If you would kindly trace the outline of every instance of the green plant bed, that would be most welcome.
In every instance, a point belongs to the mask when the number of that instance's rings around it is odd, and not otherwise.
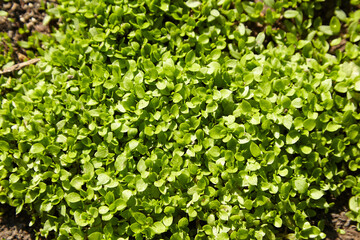
[[[351,219],[360,222],[360,179],[357,174],[360,167],[359,102],[360,98],[359,35],[357,1],[351,1],[353,11],[345,12],[339,0],[328,23],[314,14],[327,6],[323,1],[220,1],[115,1],[71,1],[61,0],[57,7],[49,10],[49,16],[63,20],[42,59],[37,65],[19,71],[11,82],[4,75],[0,77],[1,88],[8,90],[1,95],[0,124],[0,201],[32,213],[33,221],[41,221],[41,235],[63,239],[274,239],[279,238],[302,239],[324,239],[324,220],[312,223],[319,213],[331,211],[333,200],[348,188],[353,191],[349,204]],[[330,54],[330,48],[342,43],[345,47]]]

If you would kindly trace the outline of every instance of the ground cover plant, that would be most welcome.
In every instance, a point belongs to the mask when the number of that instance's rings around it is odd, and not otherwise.
[[[276,1],[272,0],[256,1],[171,1],[163,0],[129,1],[111,0],[77,1],[59,0],[57,7],[48,10],[47,20],[60,19],[61,23],[51,39],[45,38],[40,62],[10,75],[1,75],[0,144],[0,201],[32,214],[32,225],[38,220],[42,225],[41,236],[60,239],[308,239],[325,239],[322,212],[330,211],[335,199],[347,190],[351,192],[348,217],[360,224],[359,131],[360,72],[359,61],[360,1],[333,1],[330,5],[324,1]]]

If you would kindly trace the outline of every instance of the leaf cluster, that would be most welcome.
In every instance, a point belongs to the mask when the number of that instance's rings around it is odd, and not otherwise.
[[[41,236],[52,234],[58,239],[275,239],[288,232],[287,238],[306,239],[324,239],[324,220],[313,222],[321,211],[329,212],[334,204],[332,196],[338,197],[349,187],[353,192],[349,203],[351,218],[360,222],[360,178],[356,176],[360,165],[360,133],[359,121],[360,83],[358,10],[346,13],[337,2],[328,25],[323,25],[321,16],[316,16],[316,12],[326,7],[323,1],[227,1],[179,1],[157,0],[134,1],[106,0],[61,0],[57,7],[49,10],[49,17],[62,19],[62,23],[49,42],[39,64],[19,71],[16,79],[0,78],[1,86],[12,90],[0,96],[0,202],[15,206],[18,213],[25,209],[33,214],[33,223],[38,220],[42,223]],[[345,49],[330,53],[330,47],[337,45],[346,40]]]

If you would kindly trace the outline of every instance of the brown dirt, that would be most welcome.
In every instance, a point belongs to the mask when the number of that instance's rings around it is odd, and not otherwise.
[[[350,190],[346,190],[348,191],[343,192],[340,196],[333,200],[335,203],[334,207],[332,207],[330,212],[324,215],[319,216],[326,221],[324,231],[327,235],[326,240],[360,240],[360,232],[357,231],[356,222],[351,221],[346,215],[349,210],[348,205],[350,197],[351,199],[351,194]],[[337,233],[340,229],[344,230],[345,234]]]
[[[28,37],[34,32],[38,32],[46,34],[50,34],[51,30],[51,25],[43,26],[43,20],[46,15],[45,10],[48,4],[53,4],[56,2],[53,0],[49,0],[45,1],[39,0],[22,0],[2,1],[0,0],[0,9],[7,12],[9,14],[5,17],[0,17],[0,32],[6,32],[12,41],[12,45],[14,49],[14,53],[12,57],[15,62],[16,63],[25,61],[27,58],[26,50],[18,45],[18,41],[27,41]],[[0,42],[3,45],[6,43]],[[5,46],[5,50],[7,49],[6,44]]]
[[[356,223],[352,222],[346,215],[346,211],[342,211],[339,213],[330,213],[331,218],[331,222],[328,227],[329,227],[326,232],[327,236],[326,240],[359,240],[360,238],[360,232],[358,232],[356,227]],[[335,230],[342,229],[345,231],[345,234],[340,234]]]
[[[34,229],[31,229],[28,225],[31,218],[23,212],[17,215],[15,213],[15,208],[5,205],[0,205],[0,214],[1,212],[0,221],[0,239],[10,240],[11,239],[32,240],[36,238],[36,235]]]

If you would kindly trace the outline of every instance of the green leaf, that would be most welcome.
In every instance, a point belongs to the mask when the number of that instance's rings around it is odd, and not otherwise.
[[[146,126],[144,129],[144,133],[148,136],[153,136],[154,132],[153,129],[154,128],[150,126]]]
[[[47,149],[47,151],[53,155],[57,155],[61,150],[61,148],[59,146],[55,145],[48,145],[46,149]]]
[[[213,127],[209,132],[210,137],[214,139],[221,139],[225,137],[227,133],[226,129],[225,127],[220,125],[217,125]]]
[[[137,169],[140,173],[144,173],[146,170],[146,164],[144,160],[142,159],[140,159],[137,165]]]
[[[311,189],[309,192],[310,199],[311,198],[315,200],[319,200],[318,199],[322,198],[322,197],[324,194],[324,192],[320,190],[315,189]]]
[[[319,26],[319,30],[323,33],[327,35],[333,35],[333,32],[331,27],[326,25],[321,25],[323,26]]]
[[[178,227],[180,228],[184,228],[188,226],[189,222],[187,218],[185,217],[184,217],[180,219],[178,223]]]
[[[70,229],[70,233],[71,233],[75,240],[80,240],[84,239],[84,234],[79,228],[75,228],[75,227]],[[87,225],[86,221],[83,221],[83,219],[77,219],[77,222],[75,219],[75,221],[78,225],[80,220],[81,224],[80,222],[81,225],[79,226],[85,226]],[[77,212],[75,212],[75,217],[77,214]]]
[[[341,125],[337,124],[336,124],[333,122],[329,122],[326,127],[326,130],[330,132],[334,132],[340,129],[341,127]]]
[[[250,185],[257,186],[258,182],[258,177],[256,175],[252,175],[248,178],[248,182]]]
[[[130,225],[131,232],[132,231],[135,233],[140,233],[142,230],[142,228],[140,224],[136,222]]]
[[[255,157],[257,157],[261,155],[261,151],[259,147],[256,143],[252,142],[251,142],[250,146],[250,150],[251,154]]]
[[[173,97],[173,101],[174,103],[178,103],[183,99],[182,95],[178,93],[174,93]]]
[[[144,225],[146,222],[146,217],[143,213],[139,212],[133,212],[132,215],[137,222],[142,225]]]
[[[322,80],[320,87],[320,88],[322,92],[326,92],[330,90],[332,86],[332,81],[331,79],[327,79],[323,81]]]
[[[21,40],[17,42],[18,45],[23,48],[27,49],[31,47],[31,46],[30,42],[26,41],[21,41]]]
[[[241,108],[244,113],[248,113],[252,112],[252,107],[250,103],[245,100],[243,100],[241,104]]]
[[[312,148],[308,146],[304,145],[301,145],[300,148],[301,152],[305,154],[310,154],[312,152]]]
[[[264,0],[264,2],[267,6],[272,8],[273,7],[275,3],[274,0]]]
[[[279,91],[283,91],[285,89],[285,85],[284,81],[280,79],[275,79],[277,80],[274,80],[273,84],[274,90]],[[284,97],[282,98],[287,100],[290,98],[286,97]],[[283,99],[282,101],[284,101]]]
[[[142,178],[141,178],[137,180],[136,183],[136,188],[138,192],[142,192],[145,191],[148,185]]]
[[[170,227],[172,225],[173,221],[173,216],[165,216],[162,220],[163,224],[167,227]]]
[[[104,88],[108,89],[112,89],[115,88],[116,84],[117,86],[117,81],[113,79],[108,79],[110,80],[106,80],[104,84]]]
[[[283,223],[283,222],[280,216],[276,216],[274,220],[274,226],[278,228],[282,228],[281,227]]]
[[[180,169],[182,164],[183,164],[183,160],[181,156],[179,154],[175,154],[172,159],[171,161],[171,165],[176,168],[179,169]]]
[[[196,0],[187,0],[189,1],[185,2],[185,5],[190,8],[196,8],[200,6],[201,4],[201,2]]]
[[[75,189],[80,190],[82,186],[84,183],[84,179],[80,176],[76,176],[71,180],[70,185],[74,187]]]
[[[290,19],[290,18],[294,18],[299,14],[298,11],[294,10],[286,10],[284,13],[284,17]]]
[[[166,76],[170,77],[168,78],[173,78],[174,76],[175,68],[174,61],[170,58],[169,58],[165,60],[163,64],[163,70]]]
[[[116,170],[118,171],[122,171],[126,169],[127,165],[127,158],[123,155],[119,155],[116,159],[115,163],[114,165]]]
[[[209,153],[212,157],[216,157],[215,158],[220,156],[220,148],[218,146],[214,146],[210,148]]]
[[[227,98],[232,95],[232,91],[231,91],[227,89],[222,89],[220,90],[221,96],[223,99]]]
[[[221,232],[223,233],[218,234],[217,239],[222,240],[228,240],[229,238],[228,234],[225,232]]]
[[[360,212],[360,195],[355,195],[357,196],[352,196],[349,201],[349,206],[350,210],[355,212],[358,213]]]
[[[163,223],[161,222],[155,222],[153,226],[152,227],[152,228],[156,234],[159,234],[163,233],[167,231],[167,229]]]
[[[292,106],[296,108],[301,108],[302,106],[302,99],[300,98],[295,98],[291,103]]]
[[[8,151],[10,148],[9,144],[7,142],[0,140],[0,150],[4,152]]]
[[[313,119],[306,119],[303,124],[304,128],[309,131],[311,131],[315,128],[316,124],[316,121]]]
[[[266,37],[264,32],[260,32],[256,37],[256,44],[259,45],[263,44],[263,43],[265,39],[265,37]]]
[[[295,180],[293,185],[294,189],[300,193],[304,193],[306,192],[308,188],[308,184],[305,178],[299,178]]]
[[[214,112],[218,109],[218,104],[215,102],[214,101],[210,102],[206,107],[206,111],[209,113]]]
[[[188,66],[189,65],[193,64],[196,60],[196,56],[194,51],[192,50],[191,50],[186,54],[185,58],[185,62]]]
[[[272,109],[272,104],[269,100],[263,99],[261,99],[260,102],[260,107],[263,111],[268,112],[270,112]]]
[[[354,90],[356,91],[360,91],[360,80],[357,80],[354,85]]]
[[[111,179],[106,173],[102,173],[97,176],[98,184],[99,185],[103,185],[107,184],[110,180]]]
[[[333,16],[330,21],[330,27],[333,33],[334,32],[336,34],[340,32],[341,28],[341,24],[339,20],[336,16]]]
[[[346,13],[342,10],[340,9],[336,9],[335,12],[335,14],[340,20],[345,21],[346,21],[347,15],[346,17]]]
[[[8,16],[8,13],[6,11],[0,10],[0,17],[4,17]]]
[[[102,206],[100,207],[99,208],[99,213],[102,215],[106,214],[107,212],[108,214],[109,208],[108,206]]]
[[[290,115],[285,115],[283,118],[283,125],[289,130],[291,129],[293,122],[293,117]]]
[[[146,108],[149,104],[149,101],[147,101],[143,99],[141,99],[138,104],[138,109],[142,109]]]
[[[210,53],[210,58],[211,56],[212,60],[216,61],[217,60],[221,57],[221,50],[219,49],[215,49]]]
[[[106,158],[108,155],[108,148],[105,146],[98,146],[97,151],[94,156],[98,158]]]
[[[72,192],[70,193],[65,195],[65,198],[67,202],[71,203],[75,203],[81,201],[81,198],[79,194],[74,192]]]
[[[246,201],[245,199],[244,205],[247,210],[251,210],[253,206],[253,201],[249,199],[247,199]]]
[[[32,145],[29,152],[34,154],[41,153],[45,150],[45,147],[40,143],[34,143],[36,144]]]
[[[130,150],[136,149],[134,148],[138,148],[136,147],[140,144],[139,143],[137,140],[133,139],[128,143]]]
[[[117,211],[120,211],[124,210],[127,206],[127,204],[125,200],[123,199],[116,199],[110,206],[110,208],[114,208],[115,210],[115,207]]]
[[[217,17],[221,15],[220,14],[218,10],[217,9],[213,9],[210,11],[210,15],[215,16],[213,17]]]
[[[293,130],[289,132],[286,136],[286,144],[291,145],[296,143],[300,138],[300,134],[297,130]]]
[[[238,232],[237,237],[238,235],[239,239],[247,239],[248,237],[249,232],[248,229],[239,229]]]
[[[201,66],[197,63],[193,63],[189,68],[188,66],[188,70],[192,72],[198,72],[200,70]]]
[[[311,238],[315,238],[319,236],[321,232],[319,228],[314,226],[311,226],[311,227],[301,230],[300,234],[303,238],[307,239]]]
[[[112,192],[108,192],[105,196],[105,201],[107,205],[109,205],[113,203],[115,199],[115,197],[113,193]]]
[[[99,240],[103,239],[103,234],[99,232],[95,232],[91,233],[88,237],[88,240]]]
[[[209,39],[208,35],[204,34],[203,34],[199,36],[198,41],[199,43],[204,45],[208,43],[209,43]]]
[[[94,166],[89,162],[85,162],[83,167],[84,171],[84,175],[83,176],[84,179],[89,180],[93,178],[94,174]]]

